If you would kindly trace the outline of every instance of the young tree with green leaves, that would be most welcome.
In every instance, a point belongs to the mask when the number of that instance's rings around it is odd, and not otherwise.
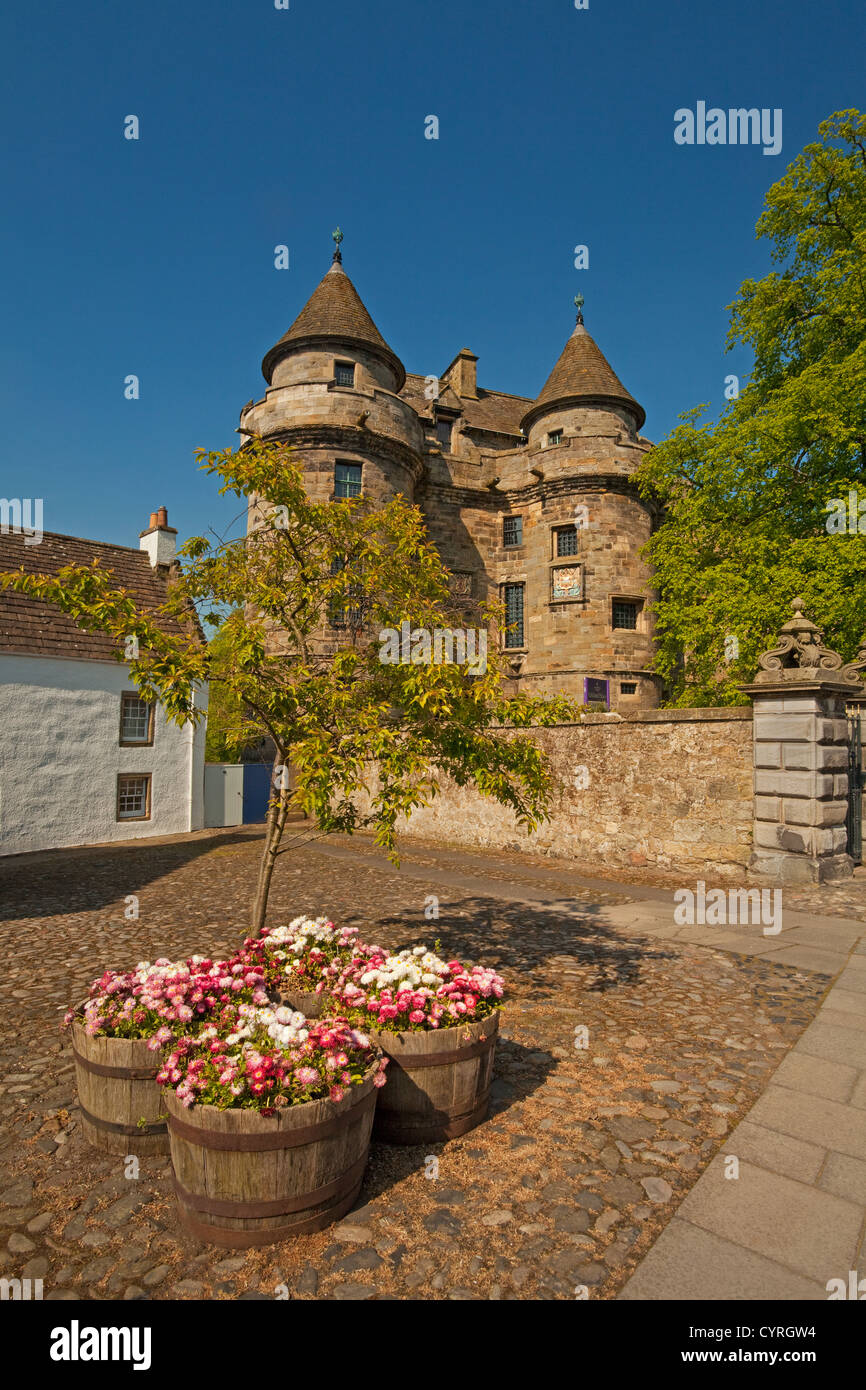
[[[807,146],[768,193],[756,235],[769,241],[776,268],[762,280],[745,280],[732,307],[727,349],[739,343],[751,348],[755,363],[748,382],[715,423],[699,424],[705,405],[682,415],[684,423],[648,454],[637,478],[645,493],[663,501],[667,517],[647,547],[659,584],[657,669],[663,674],[676,705],[738,703],[737,682],[751,680],[759,653],[772,644],[798,593],[830,644],[847,659],[856,652],[866,622],[866,115],[847,109],[821,124],[819,141]],[[842,531],[840,503],[844,500],[848,523]]]
[[[2,573],[0,584],[57,605],[84,628],[111,634],[122,658],[129,637],[138,638],[138,657],[130,662],[130,675],[144,698],[161,702],[167,717],[180,724],[201,717],[193,699],[196,683],[208,682],[225,712],[222,747],[233,752],[267,736],[275,749],[276,785],[271,797],[251,927],[256,934],[264,923],[271,880],[290,810],[299,807],[326,833],[368,828],[396,862],[396,823],[436,795],[443,775],[507,805],[528,831],[546,818],[552,779],[544,754],[524,729],[574,718],[575,706],[564,698],[503,697],[498,644],[491,642],[486,667],[474,674],[457,662],[383,662],[381,633],[409,621],[414,630],[454,629],[465,624],[449,590],[449,576],[427,534],[421,513],[399,496],[379,509],[363,499],[322,504],[310,501],[288,445],[252,439],[238,451],[200,452],[203,469],[221,479],[220,493],[255,499],[255,523],[245,537],[215,544],[200,536],[187,541],[166,602],[155,613],[143,612],[99,565],[66,568],[54,576]],[[189,624],[179,635],[176,624],[193,610],[220,630],[218,641],[205,645]],[[478,614],[485,628],[498,612],[485,607]]]

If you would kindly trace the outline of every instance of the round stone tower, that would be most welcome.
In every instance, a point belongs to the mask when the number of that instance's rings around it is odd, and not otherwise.
[[[522,689],[556,691],[623,711],[656,707],[660,696],[660,680],[652,673],[653,621],[648,606],[653,595],[651,570],[639,552],[653,530],[654,510],[640,497],[632,477],[650,444],[639,432],[646,417],[643,409],[622,384],[585,327],[579,307],[576,325],[540,394],[522,416],[521,427],[527,440],[526,466],[535,481],[510,503],[523,514],[523,568],[527,577],[528,614],[524,625],[525,649],[511,652],[511,665]]]
[[[407,378],[403,365],[382,337],[343,267],[338,229],[332,265],[288,331],[266,354],[261,367],[268,387],[263,399],[242,409],[239,430],[242,441],[253,435],[296,445],[309,495],[315,502],[362,494],[382,503],[399,493],[414,501],[414,487],[422,468],[423,433],[416,412],[398,395]]]

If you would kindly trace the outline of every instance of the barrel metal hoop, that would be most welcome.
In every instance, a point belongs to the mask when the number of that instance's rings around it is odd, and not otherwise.
[[[391,1123],[391,1115],[386,1111],[380,1111],[377,1117],[374,1136],[385,1142],[406,1145],[441,1142],[459,1137],[475,1127],[485,1119],[489,1109],[490,1094],[488,1089],[478,1104],[469,1112],[454,1117],[443,1111],[424,1118],[424,1123],[415,1128],[400,1122],[400,1117],[395,1115],[395,1122]]]
[[[234,1133],[208,1130],[190,1125],[169,1113],[168,1122],[171,1135],[206,1149],[243,1152],[262,1152],[296,1147],[333,1136],[361,1119],[376,1101],[376,1088],[371,1088],[370,1092],[351,1110],[319,1124],[272,1133]]]
[[[158,1069],[146,1070],[116,1066],[111,1066],[95,1062],[79,1053],[73,1046],[72,1051],[75,1062],[85,1070],[97,1076],[127,1080],[148,1080],[155,1081]]]
[[[407,1072],[422,1068],[448,1065],[465,1061],[484,1054],[494,1046],[498,1035],[494,1033],[484,1039],[451,1051],[432,1054],[402,1055],[398,1052],[387,1051],[388,1058]]]
[[[299,1223],[253,1230],[230,1227],[213,1226],[197,1220],[187,1208],[181,1204],[179,1210],[181,1222],[191,1235],[203,1242],[226,1248],[246,1248],[271,1244],[296,1236],[315,1232],[337,1221],[353,1207],[361,1188],[362,1178],[358,1177],[350,1192],[335,1205],[318,1214]]]
[[[80,1105],[80,1113],[83,1120],[98,1129],[108,1132],[130,1136],[145,1137],[164,1134],[168,1131],[165,1121],[148,1122],[143,1125],[132,1125],[109,1121],[93,1115]]]
[[[193,1194],[183,1187],[175,1176],[174,1182],[176,1193],[185,1206],[208,1215],[251,1219],[264,1218],[299,1212],[333,1199],[339,1199],[349,1192],[361,1177],[367,1162],[368,1155],[366,1149],[360,1158],[341,1176],[311,1192],[292,1198],[282,1198],[266,1201],[237,1201],[229,1199],[221,1199]]]

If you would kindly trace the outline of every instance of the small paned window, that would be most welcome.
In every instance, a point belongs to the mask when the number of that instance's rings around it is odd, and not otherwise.
[[[116,817],[118,821],[123,820],[150,819],[150,792],[151,778],[150,774],[143,775],[119,774],[117,780],[117,806]]]
[[[334,499],[344,499],[361,497],[362,466],[358,464],[336,463],[335,468]]]
[[[503,545],[506,547],[518,546],[522,544],[522,515],[511,515],[503,517]]]
[[[153,742],[153,704],[142,700],[137,692],[123,692],[121,696],[121,710],[120,743],[147,745]]]
[[[335,384],[339,386],[348,387],[354,386],[355,380],[355,364],[348,362],[337,362],[335,365]]]
[[[549,446],[558,445],[562,443],[563,437],[563,430],[556,430],[548,433],[547,440]]]
[[[636,602],[621,600],[613,600],[612,609],[612,626],[616,629],[628,629],[633,630],[637,629],[640,605]]]
[[[505,584],[504,589],[505,619],[506,619],[505,648],[522,648],[524,644],[524,584]]]
[[[578,555],[578,542],[577,529],[575,525],[569,525],[557,528],[555,533],[556,543],[555,551],[557,558]]]
[[[622,682],[620,686],[620,693],[623,695],[635,695],[637,692],[637,682]]]

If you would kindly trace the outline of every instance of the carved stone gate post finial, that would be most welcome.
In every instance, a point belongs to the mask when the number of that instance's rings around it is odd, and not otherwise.
[[[832,672],[831,679],[846,682],[860,682],[860,669],[866,668],[866,640],[860,656],[864,661],[845,665],[840,655],[824,645],[823,632],[803,613],[804,601],[799,595],[792,600],[793,617],[782,628],[777,644],[760,656],[755,684],[764,684],[790,681],[802,684],[806,681],[820,679]]]

